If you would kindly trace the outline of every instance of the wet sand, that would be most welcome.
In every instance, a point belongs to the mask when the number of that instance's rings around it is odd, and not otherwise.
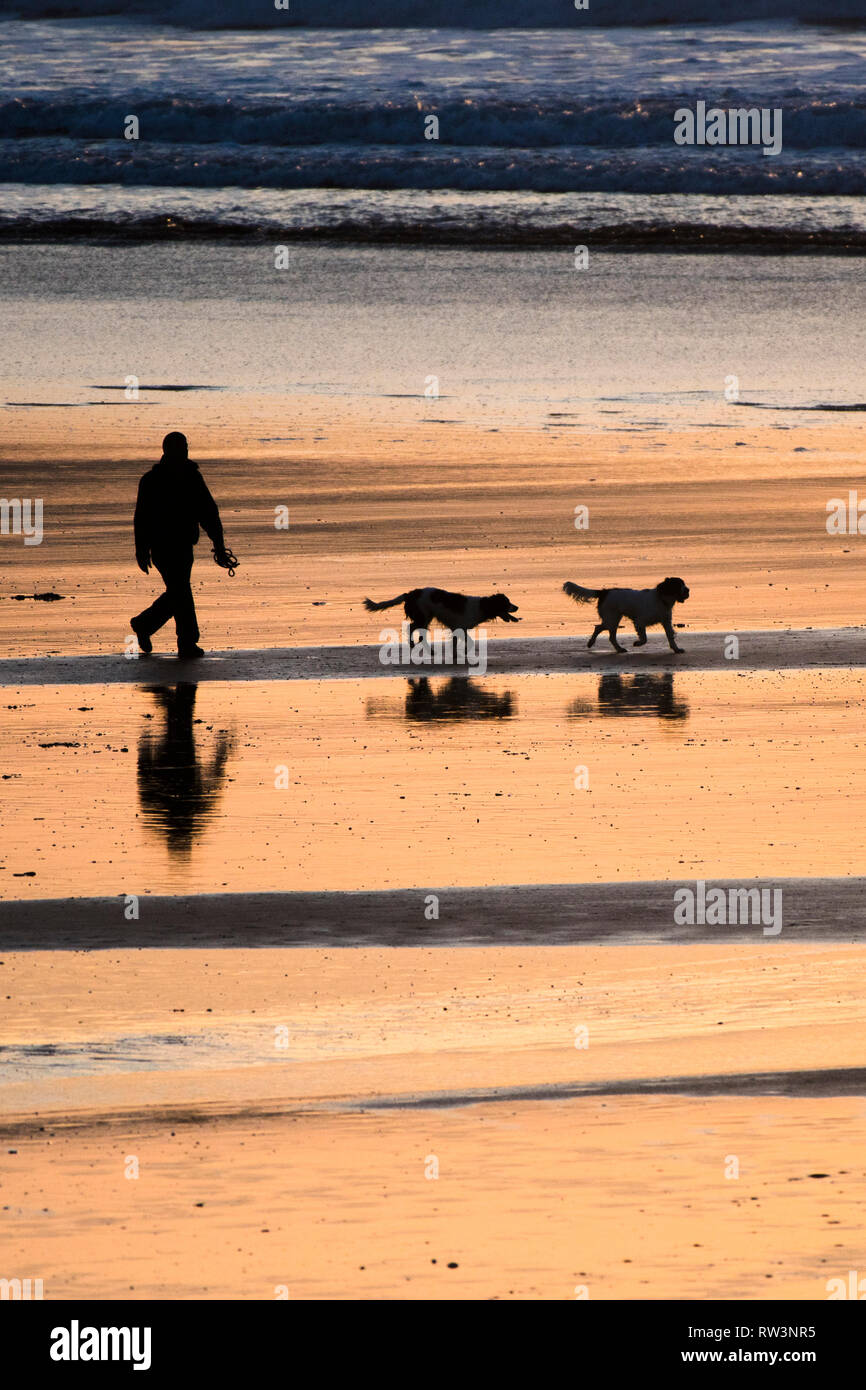
[[[760,919],[716,925],[674,922],[675,892],[689,881],[685,875],[679,880],[389,890],[385,891],[206,894],[191,896],[148,896],[139,900],[139,919],[127,921],[123,897],[18,900],[0,903],[0,949],[8,951],[65,951],[146,948],[324,947],[501,946],[588,944],[648,944],[759,943],[768,936],[788,942],[866,942],[866,878],[738,879],[711,878],[706,886],[728,893],[745,888],[762,892],[768,905],[774,892],[781,893],[781,925],[778,933]],[[438,919],[426,916],[431,892],[437,898]]]
[[[864,1184],[858,1135],[863,1100],[705,1100],[616,1098],[601,1101],[484,1105],[446,1111],[280,1118],[164,1125],[130,1124],[73,1132],[46,1126],[46,1134],[15,1139],[14,1181],[4,1178],[8,1267],[43,1272],[46,1298],[134,1299],[523,1299],[824,1300],[831,1280],[862,1268]],[[139,1160],[139,1179],[124,1180],[129,1157]],[[433,1158],[439,1161],[439,1179],[426,1179]],[[69,1236],[56,1238],[58,1220]]]
[[[486,629],[486,648],[472,647],[467,661],[444,659],[423,664],[389,664],[380,659],[381,645],[365,645],[214,651],[201,659],[181,661],[171,651],[130,658],[120,655],[0,659],[0,687],[133,683],[172,681],[237,681],[318,680],[399,677],[473,676],[482,660],[489,674],[539,674],[569,672],[612,672],[638,676],[642,670],[760,670],[773,671],[866,666],[866,628],[698,632],[677,633],[685,649],[681,656],[671,652],[660,630],[651,630],[646,650],[633,651],[633,634],[622,631],[619,641],[629,649],[623,656],[614,651],[605,634],[591,651],[586,646],[594,610],[590,607],[575,619],[575,634],[566,638],[504,638],[493,625]],[[402,608],[376,616],[384,631],[401,633]],[[736,657],[729,656],[731,636],[737,639]]]
[[[8,1036],[27,1079],[0,1083],[4,1240],[7,1262],[45,1278],[45,1298],[274,1298],[282,1285],[292,1298],[552,1298],[668,1298],[823,1299],[827,1280],[862,1265],[863,1178],[858,1139],[866,1082],[863,1051],[862,947],[764,944],[746,952],[725,946],[351,951],[160,952],[120,949],[105,954],[3,953]],[[226,1048],[205,1047],[208,1032]]]
[[[0,854],[0,977],[3,1005],[0,1174],[8,1272],[43,1276],[46,1297],[473,1298],[752,1298],[824,1299],[828,1279],[862,1267],[863,966],[862,583],[858,536],[826,534],[826,500],[859,485],[862,450],[852,425],[733,410],[723,424],[598,427],[592,411],[522,429],[492,415],[473,427],[451,416],[449,403],[307,400],[245,397],[214,409],[212,398],[30,410],[11,457],[17,495],[45,497],[44,544],[9,547],[0,615],[5,841]],[[136,481],[180,407],[242,563],[233,581],[214,569],[205,542],[194,574],[208,658],[190,668],[165,654],[130,662],[122,654],[129,616],[150,601],[155,584],[132,568],[130,517]],[[402,684],[370,645],[400,611],[366,616],[359,604],[427,581],[478,593],[500,588],[521,604],[520,636],[491,631],[488,677]],[[673,658],[657,633],[642,653],[586,652],[591,614],[564,598],[561,582],[650,584],[682,573],[694,596],[676,616],[686,654]],[[697,881],[783,890],[784,928],[676,926],[672,888]],[[290,530],[274,530],[274,506],[290,506]],[[574,530],[575,506],[589,506],[589,530]],[[139,896],[139,918],[124,915],[127,894]],[[738,660],[725,657],[726,636],[739,637]]]
[[[406,418],[385,424],[372,403],[350,425],[328,416],[327,404],[292,400],[293,426],[287,431],[280,401],[271,399],[269,418],[254,425],[239,412],[212,434],[189,425],[195,455],[222,509],[226,535],[241,563],[233,580],[214,566],[206,538],[198,544],[194,584],[205,647],[216,652],[368,645],[400,610],[370,615],[360,606],[365,595],[381,600],[428,583],[477,595],[502,590],[521,606],[519,638],[589,636],[591,615],[560,592],[567,578],[588,585],[653,585],[669,574],[685,577],[692,596],[675,614],[690,633],[847,628],[863,621],[861,538],[827,533],[827,501],[861,487],[862,451],[855,426],[773,416],[759,426],[731,407],[731,423],[696,429],[682,421],[666,429],[583,426],[566,433],[551,419],[549,431],[427,422],[424,401],[399,402]],[[85,437],[99,437],[93,411],[71,411],[81,449],[67,460],[56,436],[44,434],[35,411],[15,453],[9,453],[9,493],[45,501],[42,545],[4,537],[5,579],[0,605],[0,648],[4,656],[122,655],[130,617],[152,602],[159,582],[135,569],[131,524],[138,477],[154,460],[152,441],[164,432],[155,425],[139,432],[140,455],[118,458],[104,442],[92,457],[83,447]],[[288,507],[289,530],[275,530],[275,508]],[[576,507],[588,508],[588,530],[575,530]],[[177,428],[177,401],[161,419],[166,428]],[[58,592],[58,603],[11,596]],[[173,633],[162,632],[156,648],[172,652]],[[267,443],[291,433],[296,443]]]
[[[823,1093],[812,1073],[825,1072],[824,1094],[848,1093],[864,1079],[862,972],[866,951],[862,944],[757,939],[748,949],[734,942],[678,946],[631,944],[451,947],[447,946],[213,950],[179,946],[170,953],[126,944],[95,952],[14,951],[3,946],[4,1046],[9,1050],[0,1084],[0,1107],[7,1120],[81,1115],[83,1122],[157,1109],[218,1115],[327,1105],[363,1109],[367,1106],[544,1094],[547,1088],[660,1086],[678,1090],[793,1092]],[[823,1027],[831,1000],[834,1025]]]
[[[442,889],[516,885],[680,883],[704,879],[845,879],[866,875],[863,702],[866,678],[862,669],[740,671],[727,670],[506,676],[410,683],[391,679],[8,688],[0,710],[0,730],[7,749],[0,794],[9,831],[0,850],[0,892],[4,899],[114,899],[120,912],[125,894],[138,895],[144,922],[150,897],[415,890],[415,920],[423,926],[423,897]],[[229,929],[244,930],[243,898],[235,895]]]

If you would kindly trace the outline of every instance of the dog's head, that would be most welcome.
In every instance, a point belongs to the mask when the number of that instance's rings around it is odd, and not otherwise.
[[[512,615],[518,610],[518,605],[512,603],[505,594],[500,593],[481,599],[481,621],[488,621],[496,619],[501,619],[506,622],[516,622],[520,620]]]
[[[690,592],[683,580],[677,577],[668,577],[656,586],[656,591],[664,602],[672,606],[677,602],[684,602],[689,598]]]

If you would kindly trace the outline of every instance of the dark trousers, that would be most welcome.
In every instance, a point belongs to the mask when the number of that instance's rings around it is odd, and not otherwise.
[[[165,592],[159,596],[151,606],[138,615],[136,622],[149,636],[161,628],[170,618],[174,616],[179,649],[195,645],[200,637],[190,579],[194,556],[192,545],[152,553],[152,561],[165,585]]]

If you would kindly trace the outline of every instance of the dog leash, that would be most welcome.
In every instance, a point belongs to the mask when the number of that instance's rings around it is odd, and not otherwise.
[[[216,563],[227,570],[229,577],[234,577],[236,569],[239,564],[238,560],[230,549],[224,548],[219,554],[214,546],[213,552],[214,558]]]

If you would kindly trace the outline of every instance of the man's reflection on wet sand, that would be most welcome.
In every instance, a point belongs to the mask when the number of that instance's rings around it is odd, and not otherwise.
[[[233,737],[223,730],[216,735],[216,745],[207,762],[198,756],[194,728],[194,715],[197,684],[184,682],[176,685],[146,687],[154,698],[162,721],[158,726],[146,726],[139,737],[137,769],[139,803],[145,822],[164,835],[171,855],[189,857],[194,839],[201,834],[216,808],[223,786],[226,764],[233,747]]]

